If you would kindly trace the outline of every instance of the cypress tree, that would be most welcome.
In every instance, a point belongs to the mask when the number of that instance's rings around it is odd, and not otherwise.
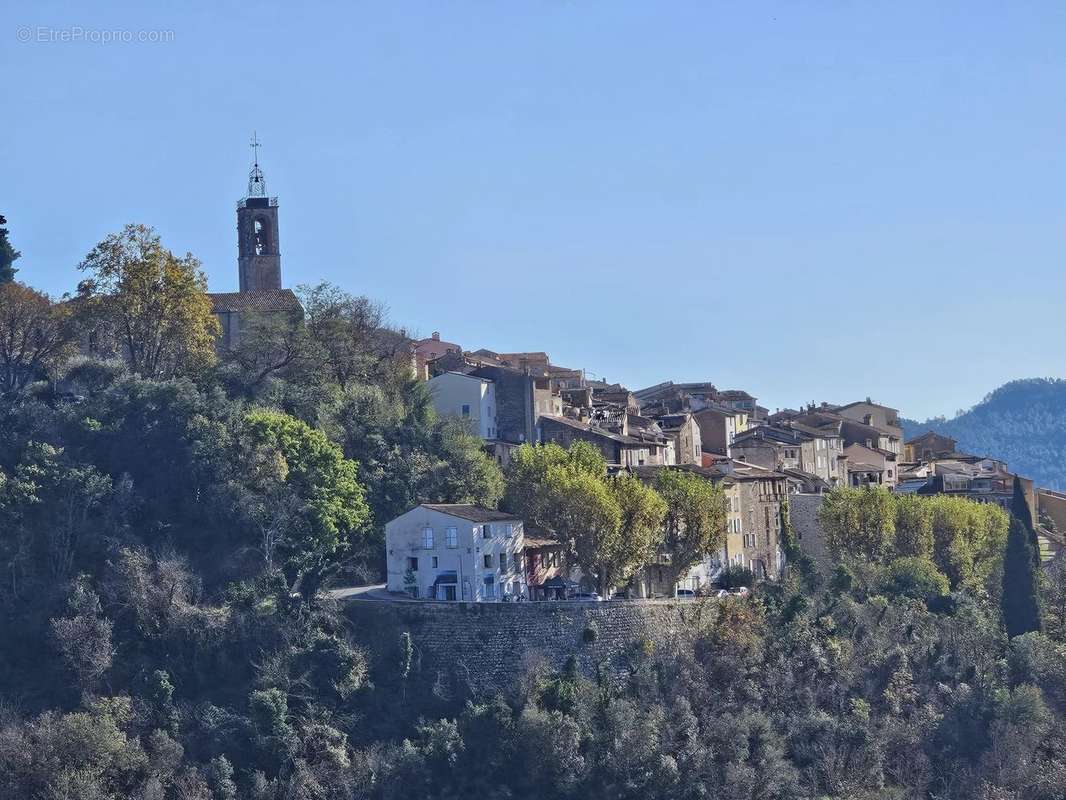
[[[1038,569],[1041,565],[1041,549],[1032,514],[1019,478],[1015,476],[1013,484],[1013,494],[1011,510],[1011,514],[1022,522],[1029,537],[1033,553],[1034,563]]]
[[[8,231],[5,226],[7,220],[0,214],[0,284],[14,281],[15,274],[18,270],[13,267],[13,262],[20,256],[19,252],[14,250],[8,239]]]
[[[1025,633],[1041,630],[1041,625],[1038,594],[1039,551],[1034,555],[1033,541],[1036,535],[1031,529],[1031,517],[1017,478],[1015,482],[1015,501],[1004,554],[1003,571],[1002,613],[1005,628],[1011,638]]]

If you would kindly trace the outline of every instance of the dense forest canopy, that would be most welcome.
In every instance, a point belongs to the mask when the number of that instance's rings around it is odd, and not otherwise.
[[[954,437],[961,451],[1003,459],[1013,471],[1033,479],[1040,486],[1066,492],[1066,380],[1046,378],[1013,381],[996,389],[975,406],[949,419],[941,417],[920,422],[902,418],[905,438],[909,439],[931,430]]]
[[[1031,520],[957,500],[896,498],[879,489],[836,491],[822,512],[835,562],[829,576],[815,572],[782,518],[789,567],[784,578],[743,597],[707,601],[670,648],[635,640],[620,673],[551,667],[535,658],[499,695],[478,697],[457,678],[415,687],[418,644],[403,629],[381,635],[354,628],[322,588],[337,577],[372,578],[380,572],[383,523],[419,501],[511,503],[539,522],[581,528],[583,563],[604,582],[626,576],[662,536],[683,558],[719,542],[722,493],[684,478],[666,478],[653,487],[602,475],[602,464],[586,449],[525,448],[505,477],[465,427],[435,417],[424,386],[411,378],[402,335],[389,327],[381,307],[327,285],[303,291],[307,321],[254,320],[240,346],[220,357],[181,337],[183,326],[209,330],[195,258],[173,258],[146,229],[127,230],[86,262],[87,281],[76,301],[59,303],[10,279],[0,285],[0,681],[0,797],[58,800],[335,800],[354,798],[868,798],[1061,798],[1066,792],[1066,569],[1057,561],[1041,576],[1031,549]],[[90,333],[98,354],[138,352],[140,360],[78,355]]]

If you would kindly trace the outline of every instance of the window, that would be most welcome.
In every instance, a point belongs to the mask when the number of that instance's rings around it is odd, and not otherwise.
[[[445,529],[446,541],[446,547],[453,549],[457,547],[457,529],[454,527],[449,527]]]
[[[495,591],[494,580],[492,576],[486,576],[484,579],[484,597],[487,599],[491,599],[495,597]]]
[[[463,417],[469,417],[471,408],[469,404],[462,404],[461,409],[461,413]]]
[[[507,570],[507,553],[500,553],[499,558],[499,568],[501,573],[506,572]]]
[[[514,571],[521,572],[523,568],[523,553],[515,553],[513,557],[513,567]]]
[[[418,571],[418,559],[415,557],[407,557],[407,569],[413,571]]]
[[[509,523],[504,526],[504,530],[505,536],[509,538],[513,535],[514,529],[513,524]]]
[[[255,239],[254,250],[256,255],[262,255],[270,252],[269,235],[269,229],[264,218],[259,218],[254,221],[254,241]]]
[[[745,534],[744,539],[744,543],[745,547],[752,548],[756,547],[756,538],[755,534]]]
[[[483,557],[483,566],[487,569],[491,569],[493,565],[492,560],[492,554],[485,554]]]
[[[485,524],[482,528],[482,535],[485,540],[491,538],[491,527],[489,524]]]
[[[426,527],[423,531],[423,549],[434,549],[434,540],[433,529],[430,527]]]
[[[438,568],[438,557],[433,555],[432,560],[432,566],[434,569]]]

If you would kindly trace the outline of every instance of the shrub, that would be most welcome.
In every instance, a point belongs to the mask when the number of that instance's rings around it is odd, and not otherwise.
[[[755,580],[752,570],[739,566],[730,566],[723,570],[716,581],[720,589],[731,589],[741,587],[751,587]]]
[[[929,559],[917,556],[910,556],[893,560],[885,570],[880,583],[880,590],[886,594],[896,596],[904,596],[924,600],[946,595],[949,590],[949,580]]]

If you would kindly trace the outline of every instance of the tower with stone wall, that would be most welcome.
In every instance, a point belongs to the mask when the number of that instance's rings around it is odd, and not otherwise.
[[[265,181],[258,163],[257,152],[259,144],[254,136],[252,142],[254,159],[249,178],[247,195],[237,203],[239,292],[253,292],[277,290],[282,289],[278,227],[278,198],[267,196]]]

